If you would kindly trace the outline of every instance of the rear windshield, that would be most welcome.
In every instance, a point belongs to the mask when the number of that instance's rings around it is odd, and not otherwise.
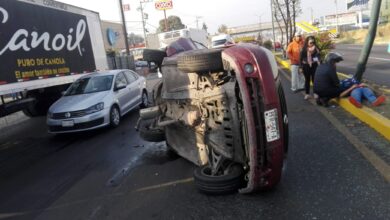
[[[212,46],[216,46],[223,45],[225,44],[227,40],[226,39],[222,39],[220,40],[216,40],[212,42]]]
[[[65,94],[65,96],[69,96],[83,94],[98,92],[110,90],[112,86],[113,76],[114,75],[108,75],[104,76],[94,76],[80,79],[74,82],[68,89]]]

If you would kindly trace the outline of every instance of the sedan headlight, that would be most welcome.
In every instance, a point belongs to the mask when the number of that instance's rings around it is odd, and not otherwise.
[[[85,110],[85,114],[91,114],[97,112],[98,112],[104,109],[104,103],[102,102],[99,103],[90,107]]]

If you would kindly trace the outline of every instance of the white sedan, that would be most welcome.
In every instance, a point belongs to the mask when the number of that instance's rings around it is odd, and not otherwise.
[[[148,96],[146,86],[145,78],[130,70],[111,70],[92,73],[82,77],[75,81],[66,91],[63,96],[52,105],[49,109],[47,117],[47,124],[50,133],[64,133],[81,131],[94,129],[110,125],[116,128],[120,123],[121,116],[122,116],[138,106],[146,107],[148,103]]]

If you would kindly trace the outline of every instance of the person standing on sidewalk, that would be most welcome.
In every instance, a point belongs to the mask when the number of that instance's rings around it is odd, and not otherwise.
[[[306,100],[310,98],[310,82],[314,82],[315,72],[317,68],[317,67],[320,63],[320,52],[316,44],[315,39],[312,35],[306,38],[306,39],[300,54],[300,61],[305,79],[305,94],[306,92],[304,99]]]
[[[303,46],[303,43],[301,34],[297,32],[294,37],[293,40],[288,46],[287,50],[287,54],[290,60],[291,68],[291,74],[292,78],[291,83],[291,89],[293,92],[297,92],[304,89],[304,80],[302,75],[299,70],[300,68],[300,53]]]

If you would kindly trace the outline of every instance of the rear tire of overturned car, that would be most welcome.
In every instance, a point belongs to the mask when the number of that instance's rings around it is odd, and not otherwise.
[[[244,171],[242,167],[238,165],[231,166],[228,173],[223,175],[215,176],[211,175],[211,169],[208,165],[204,165],[206,166],[197,167],[194,172],[194,180],[196,185],[200,192],[207,194],[211,194],[215,195],[226,194],[236,192],[239,188],[243,186],[244,180]]]
[[[212,49],[214,50],[206,49],[202,49],[200,50],[196,50],[182,53],[178,57],[177,61],[179,70],[185,73],[192,73],[194,72],[199,73],[218,72],[223,71],[223,67],[221,55],[222,50]]]

